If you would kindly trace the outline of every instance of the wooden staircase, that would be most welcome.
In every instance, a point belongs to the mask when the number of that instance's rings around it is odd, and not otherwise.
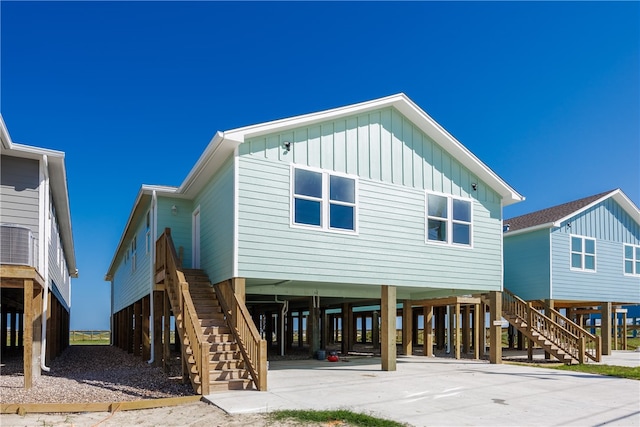
[[[580,363],[585,363],[588,358],[600,362],[601,350],[600,338],[593,335],[556,311],[549,307],[545,307],[546,311],[551,316],[546,316],[534,307],[533,303],[524,301],[504,288],[502,295],[502,316],[529,339],[559,360],[565,364]]]
[[[196,393],[206,395],[213,391],[236,389],[256,389],[262,391],[266,390],[266,342],[262,340],[244,304],[244,297],[241,301],[235,293],[230,281],[219,283],[213,286],[205,272],[201,270],[181,268],[170,233],[170,229],[166,229],[156,242],[155,282],[164,284],[176,321],[176,338],[180,340],[183,365],[183,376],[188,377]]]

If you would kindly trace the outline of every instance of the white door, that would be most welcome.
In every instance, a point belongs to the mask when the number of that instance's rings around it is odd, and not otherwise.
[[[200,209],[199,207],[193,212],[192,225],[192,268],[196,269],[200,269]]]

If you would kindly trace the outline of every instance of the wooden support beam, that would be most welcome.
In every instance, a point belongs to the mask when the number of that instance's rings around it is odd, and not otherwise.
[[[436,348],[439,350],[444,350],[446,343],[445,344],[446,325],[446,307],[435,307],[435,318],[436,340]]]
[[[153,348],[154,364],[157,368],[162,366],[163,351],[162,340],[162,320],[164,296],[163,292],[153,291],[153,300],[154,304],[153,315]]]
[[[33,384],[33,301],[33,279],[25,279],[24,282],[24,324],[20,326],[24,329],[24,339],[25,343],[23,351],[23,359],[24,389],[30,389]]]
[[[150,301],[151,295],[148,295],[142,298],[141,328],[142,330],[141,348],[141,352],[142,360],[146,361],[150,360],[151,354],[151,348],[150,325]]]
[[[413,351],[413,312],[411,302],[410,300],[403,300],[402,321],[402,341],[403,353],[406,355],[412,355]]]
[[[495,364],[501,364],[502,362],[502,297],[501,292],[494,291],[489,292],[490,310],[490,363]]]
[[[311,357],[314,357],[320,348],[320,312],[319,307],[314,307],[314,297],[311,297],[309,307],[309,312],[308,323],[310,333],[309,338],[309,350]]]
[[[352,318],[353,320],[352,312],[350,304],[342,304],[342,315],[341,324],[342,328],[341,347],[341,352],[346,355],[352,348]]]
[[[552,299],[545,299],[545,305],[546,303],[545,311],[544,309],[546,317],[551,317],[551,310],[549,309],[554,309],[554,300]],[[549,361],[552,357],[551,353],[545,352],[545,359]]]
[[[483,330],[481,323],[481,304],[475,304],[473,311],[473,337],[474,359],[480,359],[480,349],[483,344],[482,334]]]
[[[381,333],[382,337],[381,350],[381,362],[383,371],[396,371],[396,286],[383,285],[381,288],[381,309],[382,327]]]
[[[470,330],[470,306],[468,305],[462,306],[462,352],[467,355],[470,351],[470,339],[471,335]]]
[[[126,346],[125,348],[128,353],[134,353],[135,333],[134,326],[135,312],[135,303],[128,306],[126,310],[126,323],[124,324],[126,336]]]
[[[601,306],[601,329],[602,351],[602,355],[612,355],[612,332],[611,334],[612,326],[612,304],[609,302],[604,302]]]
[[[455,356],[456,360],[461,358],[461,330],[460,326],[461,312],[461,306],[458,302],[455,305],[455,335]]]
[[[134,318],[133,349],[133,356],[142,356],[142,340],[143,334],[141,317],[142,319],[142,300],[138,300],[138,301],[134,303]]]
[[[162,366],[165,373],[168,373],[170,368],[170,352],[171,314],[170,312],[171,308],[171,304],[167,290],[161,293],[163,296],[163,325],[162,360]]]
[[[433,356],[433,329],[432,325],[433,319],[433,306],[424,306],[423,310],[424,314],[424,327],[423,331],[424,335],[423,340],[424,345],[424,349],[423,354],[430,357]]]
[[[372,342],[374,350],[380,350],[380,311],[374,311],[372,315]]]

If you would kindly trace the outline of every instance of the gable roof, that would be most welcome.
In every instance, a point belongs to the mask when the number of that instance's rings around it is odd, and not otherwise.
[[[77,269],[71,222],[70,208],[65,163],[65,152],[20,144],[13,142],[3,119],[2,115],[0,115],[0,151],[3,155],[40,160],[44,161],[49,175],[49,181],[52,198],[55,206],[60,234],[66,260],[71,277],[77,277]]]
[[[195,165],[176,192],[194,196],[201,189],[222,164],[225,159],[234,152],[236,147],[251,138],[334,120],[383,108],[392,107],[396,109],[480,179],[501,196],[503,206],[523,201],[524,197],[517,192],[442,127],[404,94],[400,93],[395,95],[337,108],[234,129],[222,132],[217,132]]]
[[[562,204],[523,215],[504,220],[503,224],[509,229],[505,232],[505,236],[510,235],[514,235],[535,230],[554,227],[559,227],[561,223],[585,211],[607,199],[612,197],[630,216],[640,223],[640,211],[628,197],[623,193],[621,189],[615,189]]]

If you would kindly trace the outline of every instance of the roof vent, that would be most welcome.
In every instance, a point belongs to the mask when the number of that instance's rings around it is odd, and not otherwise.
[[[12,224],[2,224],[0,227],[0,264],[6,264],[35,266],[35,260],[34,253],[35,247],[32,232],[28,227]]]

